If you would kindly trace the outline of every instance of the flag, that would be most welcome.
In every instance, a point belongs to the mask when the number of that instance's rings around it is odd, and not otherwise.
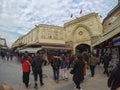
[[[73,14],[71,14],[70,16],[72,19],[73,15]]]
[[[80,11],[80,14],[82,14],[82,8]]]

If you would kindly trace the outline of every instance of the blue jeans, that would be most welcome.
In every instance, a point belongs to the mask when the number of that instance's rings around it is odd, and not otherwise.
[[[53,69],[54,79],[55,80],[59,80],[59,69]]]

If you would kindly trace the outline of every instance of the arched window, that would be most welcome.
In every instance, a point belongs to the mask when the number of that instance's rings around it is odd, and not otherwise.
[[[54,31],[54,39],[58,39],[58,31]]]
[[[52,38],[52,31],[50,30],[48,30],[48,38]]]
[[[60,32],[60,39],[63,39],[63,32]]]
[[[45,39],[45,30],[43,30],[41,31],[42,35],[42,38]]]

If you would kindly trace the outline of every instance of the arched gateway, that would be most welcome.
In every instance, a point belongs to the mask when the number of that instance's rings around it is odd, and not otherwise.
[[[91,13],[91,14],[83,16],[84,17],[77,18],[74,20],[64,24],[64,25],[66,32],[66,43],[73,48],[73,54],[77,53],[76,52],[76,48],[77,49],[81,51],[82,49],[82,51],[86,49],[84,48],[87,48],[87,50],[91,50],[92,48],[92,44],[98,40],[98,39],[102,34],[102,26],[100,22],[100,18],[99,18],[98,14],[94,13]]]
[[[73,31],[73,36],[74,48],[74,52],[78,51],[81,52],[86,51],[90,51],[91,38],[91,34],[93,34],[89,31],[91,31],[90,28],[85,25],[80,24],[76,26]]]
[[[80,45],[76,46],[75,51],[81,53],[83,53],[85,51],[90,52],[90,45],[84,44],[78,44]]]

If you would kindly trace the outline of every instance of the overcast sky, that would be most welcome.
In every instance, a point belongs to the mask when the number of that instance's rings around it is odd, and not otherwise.
[[[74,19],[76,18],[74,17],[80,17],[84,15],[88,14],[92,12],[95,12],[102,16],[101,20],[103,20],[110,11],[111,10],[117,5],[118,1],[119,0],[0,0],[0,37],[5,38],[6,38],[8,46],[12,46],[10,45],[21,36],[27,33],[32,30],[35,26],[35,25],[42,24],[54,25],[59,26],[63,26],[63,24]],[[73,16],[71,19],[70,15],[73,14]],[[82,10],[82,12],[80,15],[80,10]]]

